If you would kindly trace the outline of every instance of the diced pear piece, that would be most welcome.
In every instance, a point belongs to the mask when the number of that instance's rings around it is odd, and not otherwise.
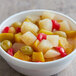
[[[54,19],[55,15],[56,14],[46,11],[44,13],[43,11],[42,18],[42,19],[46,19],[46,18],[50,19]]]
[[[35,41],[37,39],[35,35],[34,34],[30,32],[28,32],[24,33],[21,37],[21,40],[27,45],[32,45]]]
[[[25,61],[30,61],[32,59],[30,57],[22,53],[21,51],[17,51],[14,55],[14,57]]]
[[[63,31],[70,31],[71,30],[70,26],[67,21],[64,20],[58,24],[60,24],[60,30]]]
[[[58,59],[62,58],[61,55],[58,56],[50,58],[45,58],[45,62],[53,61]]]
[[[26,45],[22,43],[14,43],[12,47],[14,50],[14,52],[18,52],[16,51],[20,50],[21,46],[22,47]]]
[[[42,52],[33,52],[32,57],[32,61],[35,62],[44,62],[45,60]]]
[[[18,43],[22,42],[20,37],[21,37],[22,34],[21,33],[17,33],[16,35],[15,33],[15,42],[19,42]]]
[[[44,29],[50,31],[52,31],[52,23],[50,19],[42,19],[44,20],[40,20],[39,23],[39,27],[40,29]]]
[[[68,37],[76,37],[76,31],[65,31]]]
[[[58,36],[65,37],[66,39],[67,36],[65,32],[61,31],[57,31],[53,33],[56,35],[60,35]]]
[[[57,35],[47,35],[47,40],[49,40],[53,47],[54,47],[58,46],[59,40],[59,36]]]
[[[36,34],[37,33],[39,29],[38,26],[30,22],[25,22],[22,24],[21,31],[23,33],[25,33],[29,31],[33,33],[34,34]]]
[[[38,51],[43,51],[41,52],[45,53],[50,49],[53,47],[51,43],[47,40],[43,40],[39,43],[38,47]]]
[[[53,32],[46,30],[42,29],[38,32],[41,33],[43,33],[49,35],[53,35]]]
[[[34,23],[38,21],[39,19],[40,21],[40,16],[34,15],[30,15],[26,17],[28,19],[32,22]]]
[[[51,49],[47,51],[44,56],[46,58],[52,58],[60,55],[60,53],[53,49]]]
[[[69,44],[66,38],[62,37],[60,37],[59,40],[59,46],[63,47],[65,50],[68,48]]]

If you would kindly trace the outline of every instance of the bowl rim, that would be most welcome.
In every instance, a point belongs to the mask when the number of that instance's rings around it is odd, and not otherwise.
[[[51,64],[59,62],[64,60],[71,56],[72,56],[73,53],[76,53],[76,49],[74,49],[74,51],[65,57],[52,61],[46,62],[39,62],[41,63],[34,62],[24,61],[16,58],[10,55],[3,50],[1,46],[0,47],[0,51],[2,51],[2,52],[13,60],[24,63],[31,64],[39,65],[42,64]],[[49,11],[53,13],[59,14],[59,15],[63,16],[71,21],[76,24],[76,22],[70,17],[59,12],[51,10],[41,9],[36,9],[34,10],[28,10],[20,12],[10,16],[6,19],[0,24],[0,28],[3,26],[1,25],[7,22],[7,21],[14,17],[18,15],[22,14],[26,13],[25,14],[30,12],[34,12],[38,11],[36,12],[43,11]]]

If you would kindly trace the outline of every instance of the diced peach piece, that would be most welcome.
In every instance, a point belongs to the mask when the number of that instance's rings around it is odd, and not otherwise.
[[[35,35],[34,34],[30,32],[27,32],[25,33],[20,37],[23,42],[27,45],[32,45],[35,41],[37,39]]]
[[[25,61],[30,61],[32,59],[28,56],[23,54],[22,52],[18,51],[14,54],[14,57]]]
[[[14,34],[12,33],[0,33],[0,42],[2,42],[4,40],[9,40],[13,42],[14,40]]]
[[[54,19],[55,15],[55,14],[48,11],[44,11],[46,12],[43,12],[42,17],[42,19]]]
[[[66,38],[62,37],[60,37],[59,40],[59,46],[63,47],[65,50],[68,48],[69,44]]]
[[[57,35],[47,35],[47,40],[49,40],[53,47],[54,47],[58,46],[59,40],[59,36]]]
[[[51,43],[47,40],[43,40],[39,43],[38,47],[38,51],[43,51],[41,52],[45,53],[50,49],[53,47]]]
[[[35,51],[38,51],[37,46],[38,48],[39,42],[40,44],[39,40],[36,40],[33,45],[34,46],[32,46]]]
[[[42,29],[38,32],[41,33],[43,33],[49,35],[53,35],[53,32],[46,30]]]
[[[69,54],[74,50],[74,46],[70,44],[69,44],[65,51],[67,53],[65,54]]]
[[[60,30],[63,31],[70,31],[71,30],[70,26],[67,21],[64,20],[58,24],[60,24]]]
[[[60,55],[60,53],[53,49],[51,49],[47,51],[44,56],[46,58],[52,58]]]
[[[22,24],[21,31],[23,33],[25,33],[29,31],[33,33],[34,34],[36,34],[37,33],[39,29],[38,26],[30,22],[25,22]]]
[[[44,62],[45,60],[42,52],[33,52],[32,59],[33,62]]]
[[[42,29],[50,31],[52,31],[52,24],[51,20],[47,19],[42,19],[44,20],[40,20],[39,23],[39,28]]]
[[[74,39],[74,48],[76,48],[76,36]]]
[[[70,37],[76,37],[76,31],[66,31],[67,36]]]
[[[17,33],[16,35],[15,33],[15,42],[19,42],[18,43],[22,42],[20,38],[22,34],[21,33]]]
[[[25,22],[32,22],[30,20],[26,18],[24,21]]]

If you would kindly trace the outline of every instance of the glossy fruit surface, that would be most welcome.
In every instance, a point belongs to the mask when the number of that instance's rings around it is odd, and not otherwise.
[[[40,41],[42,41],[44,38],[46,41],[47,35],[43,33],[39,33],[41,34],[38,34],[37,39]]]
[[[24,54],[30,56],[32,55],[33,51],[33,49],[29,46],[24,46],[22,47],[21,47],[20,51]]]
[[[13,56],[14,54],[14,50],[15,49],[11,48],[6,52],[10,55]]]
[[[10,33],[0,33],[0,42],[4,40],[9,40],[13,42],[14,40],[14,34]]]
[[[18,50],[14,55],[14,57],[25,61],[30,61],[31,59],[32,58],[24,54],[20,51]]]
[[[42,52],[33,52],[32,59],[33,62],[39,62],[37,61],[41,62],[44,62],[44,60],[45,62],[44,57]]]
[[[9,51],[7,50],[9,49],[12,47],[12,43],[8,40],[3,40],[5,41],[2,41],[1,46],[5,51]]]
[[[20,28],[21,26],[21,22],[15,22],[11,25],[15,28],[19,27]]]
[[[60,29],[60,25],[56,20],[52,20],[52,26],[53,24],[52,31],[54,29],[59,30]]]
[[[9,31],[9,27],[5,27],[2,31],[2,33],[8,33]]]
[[[56,47],[56,48],[63,58],[64,57],[68,55],[66,54],[64,48],[60,47]]]

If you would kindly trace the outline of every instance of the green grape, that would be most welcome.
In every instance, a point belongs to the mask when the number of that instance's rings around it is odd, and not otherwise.
[[[12,47],[12,43],[8,40],[3,40],[5,41],[2,41],[1,46],[5,51],[9,51],[7,50],[9,49]]]
[[[21,27],[21,22],[16,22],[11,25],[15,28],[18,27]]]
[[[20,49],[23,54],[27,54],[25,55],[31,56],[33,52],[33,49],[29,46],[22,46],[24,47],[20,47],[22,48]]]

